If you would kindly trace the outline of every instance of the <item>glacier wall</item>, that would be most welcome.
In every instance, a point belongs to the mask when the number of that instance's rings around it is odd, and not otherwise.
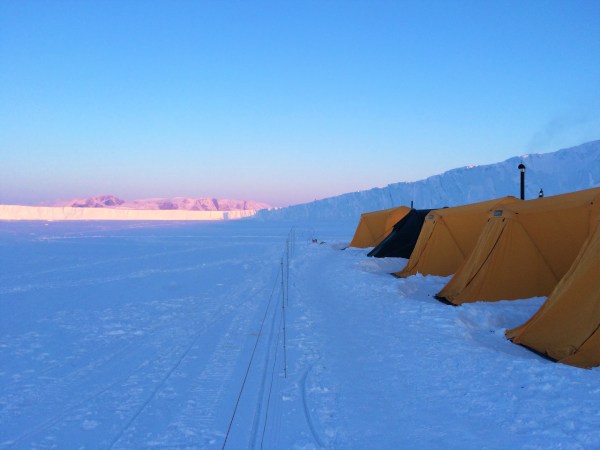
[[[415,208],[422,209],[455,206],[509,195],[520,197],[520,173],[517,167],[522,161],[526,168],[525,199],[537,198],[541,187],[547,196],[600,186],[600,140],[578,146],[544,154],[532,154],[515,157],[496,164],[457,168],[416,182],[402,182],[391,184],[385,187],[350,193],[284,208],[258,211],[257,217],[265,220],[342,219],[358,219],[361,213],[403,205],[410,206],[412,200]]]
[[[195,221],[218,220],[229,220],[250,217],[256,214],[256,210],[212,211],[164,210],[133,210],[102,208],[54,207],[21,206],[17,205],[0,205],[0,220],[34,220],[49,221],[94,220],[129,221]]]

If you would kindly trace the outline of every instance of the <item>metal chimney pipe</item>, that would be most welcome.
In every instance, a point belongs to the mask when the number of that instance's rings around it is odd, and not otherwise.
[[[521,200],[525,200],[525,174],[526,168],[524,164],[520,163],[518,167],[520,171],[520,196]]]

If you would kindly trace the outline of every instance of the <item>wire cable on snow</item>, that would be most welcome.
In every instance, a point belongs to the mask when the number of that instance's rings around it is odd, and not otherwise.
[[[277,357],[279,345],[278,345],[280,338],[281,333],[281,329],[282,328],[278,327],[278,332],[276,342],[275,350],[274,359],[272,367],[271,380],[269,387],[269,392],[267,400],[265,415],[262,434],[261,439],[261,444],[260,448],[263,449],[264,441],[268,419],[269,410],[272,393],[273,386],[274,382],[274,378],[277,360]]]
[[[283,340],[284,362],[284,377],[287,378],[287,359],[286,338],[286,316],[285,305],[286,301],[285,294],[286,292],[284,284],[284,274],[283,259],[281,264],[282,282],[282,306],[283,328]]]
[[[274,360],[272,370],[271,382],[269,386],[269,391],[266,408],[265,417],[261,439],[261,449],[263,445],[265,435],[271,397],[278,350],[281,332],[283,330],[284,373],[286,379],[287,377],[287,364],[285,304],[289,302],[289,272],[290,260],[294,253],[296,241],[295,228],[291,227],[285,246],[284,253],[281,259],[281,271],[276,277],[260,327],[244,377],[228,427],[221,450],[225,449],[233,424],[250,371],[262,332],[274,295],[279,279],[281,275],[282,307],[282,312],[275,349]],[[284,271],[284,257],[286,262]],[[270,348],[266,350],[270,353]],[[283,322],[283,328],[280,327]]]
[[[270,306],[272,301],[276,286],[279,279],[279,273],[275,280],[271,293],[261,324],[252,352],[245,374],[237,399],[232,416],[230,420],[224,441],[221,449],[225,449],[226,444],[234,421],[235,417],[241,398],[252,364],[260,338],[267,315]]]

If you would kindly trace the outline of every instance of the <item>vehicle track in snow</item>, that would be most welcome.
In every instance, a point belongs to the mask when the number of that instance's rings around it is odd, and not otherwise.
[[[254,339],[258,317],[263,315],[268,297],[266,290],[274,284],[273,274],[281,247],[277,244],[251,244],[259,253],[240,252],[238,242],[230,245],[216,245],[215,249],[231,248],[214,260],[203,256],[193,264],[194,253],[202,250],[145,253],[139,257],[109,258],[97,263],[64,265],[56,270],[38,271],[39,279],[24,277],[4,288],[8,300],[22,295],[29,301],[46,297],[53,302],[47,313],[40,312],[29,322],[37,323],[35,336],[24,333],[24,327],[14,326],[11,333],[1,337],[10,345],[0,348],[0,353],[11,357],[11,374],[19,375],[8,380],[5,412],[11,425],[2,432],[0,448],[41,448],[76,442],[83,447],[99,445],[103,448],[168,447],[174,442],[194,446],[218,445],[224,434],[241,366],[247,364],[248,350]],[[251,392],[243,408],[255,421],[244,422],[242,439],[255,442],[264,419],[267,384],[272,360],[270,354],[277,325],[278,312],[273,306],[261,335],[252,377]],[[202,275],[201,292],[195,292],[188,278]],[[100,285],[101,290],[79,302],[77,297]],[[183,297],[163,297],[170,290],[184,290]],[[15,407],[22,419],[9,414]],[[104,296],[119,293],[115,301]],[[146,291],[155,298],[143,298]],[[62,348],[48,348],[49,342]],[[156,258],[168,259],[157,264]],[[17,355],[22,349],[30,352]],[[169,264],[172,257],[178,263]]]
[[[129,377],[145,368],[148,364],[147,360],[134,370],[128,373],[124,377],[120,377],[105,387],[102,388],[90,396],[86,397],[82,400],[74,403],[63,408],[61,412],[46,419],[42,422],[35,425],[24,433],[14,438],[9,439],[2,443],[2,448],[8,449],[24,443],[25,440],[31,437],[42,433],[59,422],[71,413],[78,409],[90,403],[111,389],[119,385],[123,379]]]
[[[134,425],[136,419],[146,411],[153,400],[180,366],[185,363],[185,359],[205,333],[216,325],[220,328],[224,325],[223,319],[228,316],[232,317],[225,330],[221,339],[217,342],[199,375],[193,379],[192,395],[187,399],[185,407],[171,420],[172,428],[166,436],[157,435],[152,438],[155,443],[160,442],[173,434],[174,428],[193,430],[213,430],[218,429],[215,412],[221,407],[224,389],[224,382],[229,381],[235,364],[239,358],[239,352],[235,351],[238,344],[236,336],[239,329],[245,329],[251,321],[252,313],[256,310],[253,298],[264,291],[264,286],[260,291],[251,294],[236,305],[226,304],[221,310],[222,314],[216,317],[214,321],[197,334],[166,374],[148,396],[133,413],[131,418],[126,425],[111,442],[110,447],[114,447],[118,441],[127,435],[127,431]],[[206,444],[204,440],[200,442],[193,440],[185,445]],[[182,434],[197,434],[195,432]],[[210,433],[206,433],[210,440]],[[238,294],[242,293],[241,289]]]
[[[116,444],[120,438],[127,434],[127,430],[144,411],[174,373],[197,342],[207,331],[216,326],[220,328],[229,315],[232,320],[227,335],[235,334],[237,329],[248,327],[242,323],[250,320],[254,297],[261,294],[259,290],[244,285],[232,291],[228,291],[226,295],[232,298],[243,298],[238,304],[223,303],[223,298],[218,298],[213,301],[213,310],[204,310],[201,320],[197,319],[186,328],[197,331],[185,346],[178,344],[161,350],[160,346],[152,350],[153,343],[162,340],[166,330],[161,330],[161,324],[155,324],[154,329],[144,329],[144,335],[155,335],[153,339],[142,345],[154,353],[148,353],[142,363],[129,372],[117,374],[118,379],[111,383],[101,387],[91,395],[62,409],[59,413],[47,418],[22,435],[12,439],[8,448],[24,443],[28,438],[42,435],[51,428],[55,428],[78,411],[88,411],[93,409],[93,404],[102,397],[126,398],[125,404],[138,403],[138,407],[131,415],[129,420],[113,440],[112,445]],[[212,358],[207,361],[205,370],[199,380],[201,384],[212,377],[212,383],[208,382],[208,387],[203,398],[213,405],[218,404],[220,399],[219,390],[214,390],[214,385],[228,376],[235,358],[227,358],[227,354],[231,353],[232,342],[225,339],[218,346]],[[60,380],[60,385],[66,386],[70,384],[85,385],[90,383],[82,379],[88,374],[92,375],[115,360],[118,362],[131,356],[130,350],[134,349],[136,343],[132,343],[105,357],[101,357],[70,373],[67,377]],[[123,391],[124,386],[137,383],[127,381],[137,377],[143,377],[145,373],[152,377],[159,373],[163,374],[146,400],[138,400],[116,393]],[[55,391],[57,400],[61,396],[58,392],[65,392],[67,388],[56,388],[49,387],[49,391]],[[174,361],[173,355],[179,355]],[[209,427],[215,427],[213,422]],[[149,385],[145,382],[140,384]]]
[[[240,406],[240,415],[247,414],[247,422],[251,423],[249,430],[240,430],[248,432],[247,443],[248,448],[255,448],[257,444],[259,428],[262,420],[262,410],[267,400],[266,387],[268,372],[270,366],[269,362],[274,356],[272,345],[279,309],[282,299],[282,288],[277,289],[281,276],[277,276],[269,297],[265,299],[266,306],[264,312],[252,351],[248,358],[248,365],[240,389],[238,398],[232,416],[227,434],[224,440],[222,448],[226,448],[227,440],[237,418],[238,406]],[[252,393],[256,393],[253,397]]]
[[[19,408],[20,412],[29,405],[53,404],[61,398],[65,398],[65,394],[80,385],[87,385],[95,391],[95,385],[99,385],[98,389],[103,390],[106,385],[104,374],[113,373],[115,368],[123,369],[123,361],[132,361],[135,367],[135,355],[141,353],[139,349],[147,348],[149,353],[155,355],[152,343],[140,342],[139,337],[133,336],[126,345],[122,346],[115,351],[110,351],[114,346],[103,342],[95,340],[90,340],[89,345],[93,346],[97,355],[79,365],[79,361],[74,357],[63,360],[57,360],[49,364],[45,364],[41,370],[31,373],[29,378],[23,377],[14,387],[13,391],[19,392],[20,402],[13,402],[13,406]],[[160,334],[160,329],[165,326],[159,322],[155,322],[150,328],[144,327],[144,335],[155,335]],[[26,386],[33,384],[33,380],[37,380],[36,389],[32,390]],[[123,372],[115,374],[119,379],[123,379]],[[129,374],[133,373],[138,369],[134,368],[124,373]],[[179,299],[167,299],[162,302],[166,303]],[[100,335],[100,331],[96,330],[90,334]],[[89,357],[87,353],[77,358]],[[147,357],[137,358],[143,362]],[[77,319],[74,324],[69,326],[77,327]],[[105,346],[109,353],[102,351]]]
[[[275,339],[275,348],[273,345],[274,338],[280,328],[282,315],[279,309],[281,302],[281,297],[278,301],[274,302],[270,318],[268,338],[265,344],[265,354],[263,358],[258,397],[252,422],[252,427],[250,435],[250,448],[257,448],[259,439],[261,432],[260,425],[264,423],[267,419],[262,417],[263,408],[266,409],[265,416],[268,411],[269,399],[272,391],[266,391],[269,372],[272,368],[273,363],[270,361],[275,360],[279,343],[279,339]]]
[[[307,377],[312,370],[314,366],[310,365],[304,372],[301,378],[301,389],[303,410],[305,418],[313,438],[319,447],[324,448],[325,446],[319,434],[313,421],[313,417],[310,410],[308,403],[308,398],[306,386]]]

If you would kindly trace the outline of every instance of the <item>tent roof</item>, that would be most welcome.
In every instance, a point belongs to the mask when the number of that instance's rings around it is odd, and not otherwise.
[[[436,297],[453,304],[483,300],[488,301],[523,298],[549,294],[570,267],[582,245],[590,233],[600,212],[600,187],[583,191],[521,202],[513,202],[491,212],[473,251],[448,283]]]
[[[467,204],[458,206],[439,209],[430,211],[430,215],[438,217],[447,217],[470,216],[474,214],[479,214],[483,213],[487,215],[492,209],[499,207],[503,205],[519,201],[520,200],[513,196],[507,196],[485,201]]]
[[[488,214],[491,210],[505,204],[520,201],[514,197],[509,196],[481,202],[436,210],[432,210],[426,217],[415,247],[405,268],[395,275],[405,277],[419,273],[426,275],[446,276],[455,273],[473,249],[480,233],[486,222]]]
[[[410,212],[411,208],[403,206],[376,211],[362,214],[352,240],[349,245],[351,247],[362,248],[373,247],[379,244],[392,230],[394,225]]]

